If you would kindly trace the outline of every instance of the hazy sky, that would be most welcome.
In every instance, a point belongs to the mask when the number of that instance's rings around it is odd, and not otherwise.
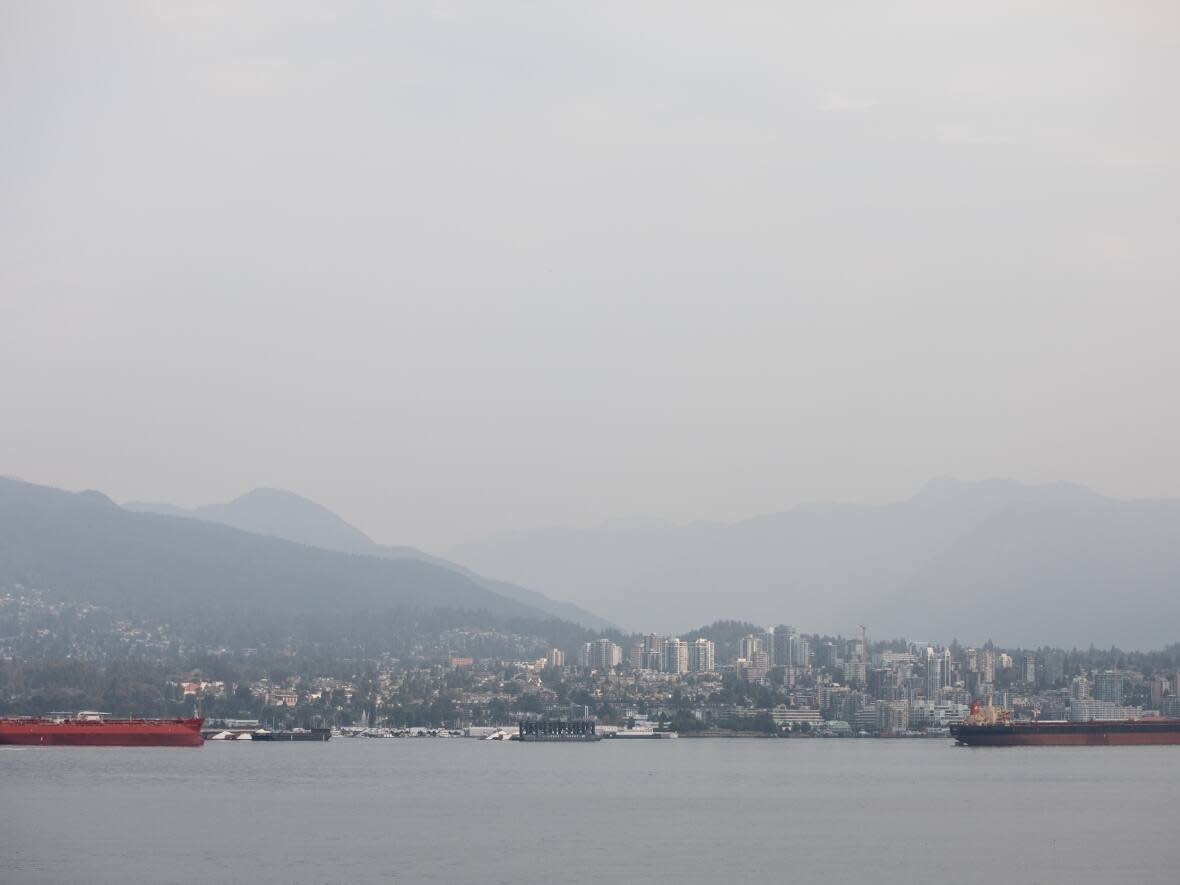
[[[620,518],[735,518],[818,498],[880,500],[904,496],[933,475],[1079,481],[1116,496],[1180,495],[1180,5],[1173,3],[783,4],[697,3],[64,3],[0,3],[0,473],[59,486],[198,505],[265,484],[296,490],[337,510],[381,541],[435,548],[503,529]]]

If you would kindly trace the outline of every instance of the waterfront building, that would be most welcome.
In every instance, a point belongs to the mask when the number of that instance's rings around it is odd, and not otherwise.
[[[956,703],[936,703],[926,700],[913,701],[909,706],[909,724],[911,728],[936,728],[943,727],[953,722],[962,721],[969,713],[969,706]]]
[[[879,701],[876,706],[877,718],[877,729],[883,734],[902,734],[909,730],[909,703],[905,701]]]
[[[875,732],[879,730],[878,721],[878,712],[876,704],[866,704],[860,709],[849,719],[841,717],[845,721],[850,721],[855,729],[860,732]]]
[[[803,724],[816,729],[823,721],[819,710],[811,708],[795,707],[789,707],[785,705],[777,705],[770,713],[772,719],[777,727],[790,727],[794,730]]]
[[[1070,721],[1116,721],[1139,718],[1143,713],[1143,709],[1139,707],[1127,707],[1107,700],[1071,700],[1069,717]]]

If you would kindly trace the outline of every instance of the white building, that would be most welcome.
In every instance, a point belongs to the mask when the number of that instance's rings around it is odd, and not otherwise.
[[[682,674],[689,672],[689,643],[673,637],[665,642],[664,655],[664,671],[669,673]]]
[[[1120,721],[1140,718],[1143,713],[1142,707],[1125,707],[1109,701],[1088,699],[1071,699],[1069,717],[1071,721]]]
[[[711,640],[704,638],[699,638],[688,647],[688,668],[690,672],[699,673],[708,673],[715,671],[715,643]]]

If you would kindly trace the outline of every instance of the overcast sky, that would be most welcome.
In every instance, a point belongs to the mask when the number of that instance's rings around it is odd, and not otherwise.
[[[55,3],[0,3],[0,473],[57,486],[192,505],[231,497],[259,484],[288,488],[327,504],[381,541],[437,548],[504,529],[637,518],[736,518],[819,498],[876,501],[906,496],[933,475],[1078,481],[1115,496],[1180,495],[1180,11],[1176,3],[781,4],[697,3]]]

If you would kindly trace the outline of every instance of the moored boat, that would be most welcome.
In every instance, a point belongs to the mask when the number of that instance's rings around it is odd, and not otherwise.
[[[199,747],[205,742],[200,732],[203,718],[152,719],[134,718],[114,718],[104,713],[86,711],[76,714],[53,714],[44,717],[10,718],[0,719],[0,745],[45,746],[192,747]]]
[[[1059,721],[1013,721],[1005,711],[998,711],[991,707],[981,708],[974,703],[970,716],[962,722],[950,726],[951,735],[960,746],[1122,746],[1147,745],[1180,745],[1180,719],[1153,717],[1119,720]]]

